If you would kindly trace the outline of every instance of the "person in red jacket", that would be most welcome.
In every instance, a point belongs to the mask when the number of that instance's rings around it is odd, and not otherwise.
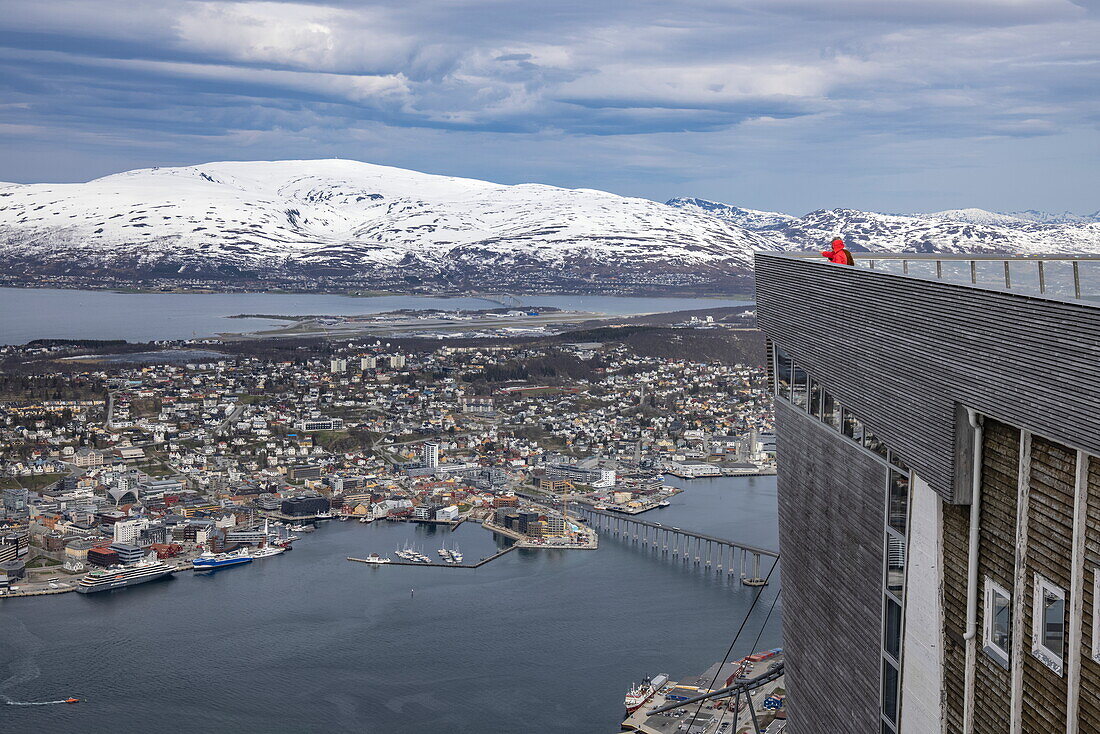
[[[836,238],[831,242],[832,251],[823,251],[821,254],[832,262],[837,264],[854,265],[854,259],[850,251],[846,248],[842,239]]]

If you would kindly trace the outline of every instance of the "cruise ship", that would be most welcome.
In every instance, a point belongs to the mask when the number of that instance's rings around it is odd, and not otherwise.
[[[216,554],[208,551],[194,559],[193,564],[195,570],[207,570],[253,562],[253,557],[249,550],[243,548],[238,550],[227,553]]]
[[[143,561],[131,566],[114,566],[101,570],[93,571],[84,576],[77,584],[75,590],[79,593],[90,593],[135,585],[159,579],[174,573],[175,569],[159,561]]]

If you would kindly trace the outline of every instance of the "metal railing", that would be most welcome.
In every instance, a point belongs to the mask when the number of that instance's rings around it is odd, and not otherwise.
[[[954,255],[907,253],[884,253],[854,252],[856,267],[897,275],[971,285],[979,287],[1033,295],[1039,295],[1062,299],[1100,300],[1100,255],[1066,255],[1016,256],[990,255]]]

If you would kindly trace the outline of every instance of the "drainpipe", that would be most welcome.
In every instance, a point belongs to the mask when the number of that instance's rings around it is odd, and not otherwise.
[[[981,495],[981,476],[983,433],[982,420],[974,410],[967,408],[967,415],[973,438],[973,459],[968,558],[967,616],[964,637],[966,642],[962,731],[971,734],[974,730],[974,699],[976,672],[977,644],[977,614],[979,590],[978,577],[978,563]]]
[[[982,447],[983,443],[983,428],[981,419],[974,410],[967,408],[967,415],[973,434],[972,498],[970,513],[968,560],[968,590],[965,640],[969,641],[975,638],[977,633],[978,577],[979,526],[980,516]]]

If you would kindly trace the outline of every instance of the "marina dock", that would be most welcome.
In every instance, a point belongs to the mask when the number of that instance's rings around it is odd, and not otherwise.
[[[512,545],[490,556],[483,558],[477,562],[472,564],[457,564],[453,563],[404,561],[393,560],[382,563],[372,562],[366,559],[350,557],[346,557],[348,561],[363,563],[374,566],[405,566],[451,568],[459,568],[474,569],[486,564],[516,549],[519,545]]]

